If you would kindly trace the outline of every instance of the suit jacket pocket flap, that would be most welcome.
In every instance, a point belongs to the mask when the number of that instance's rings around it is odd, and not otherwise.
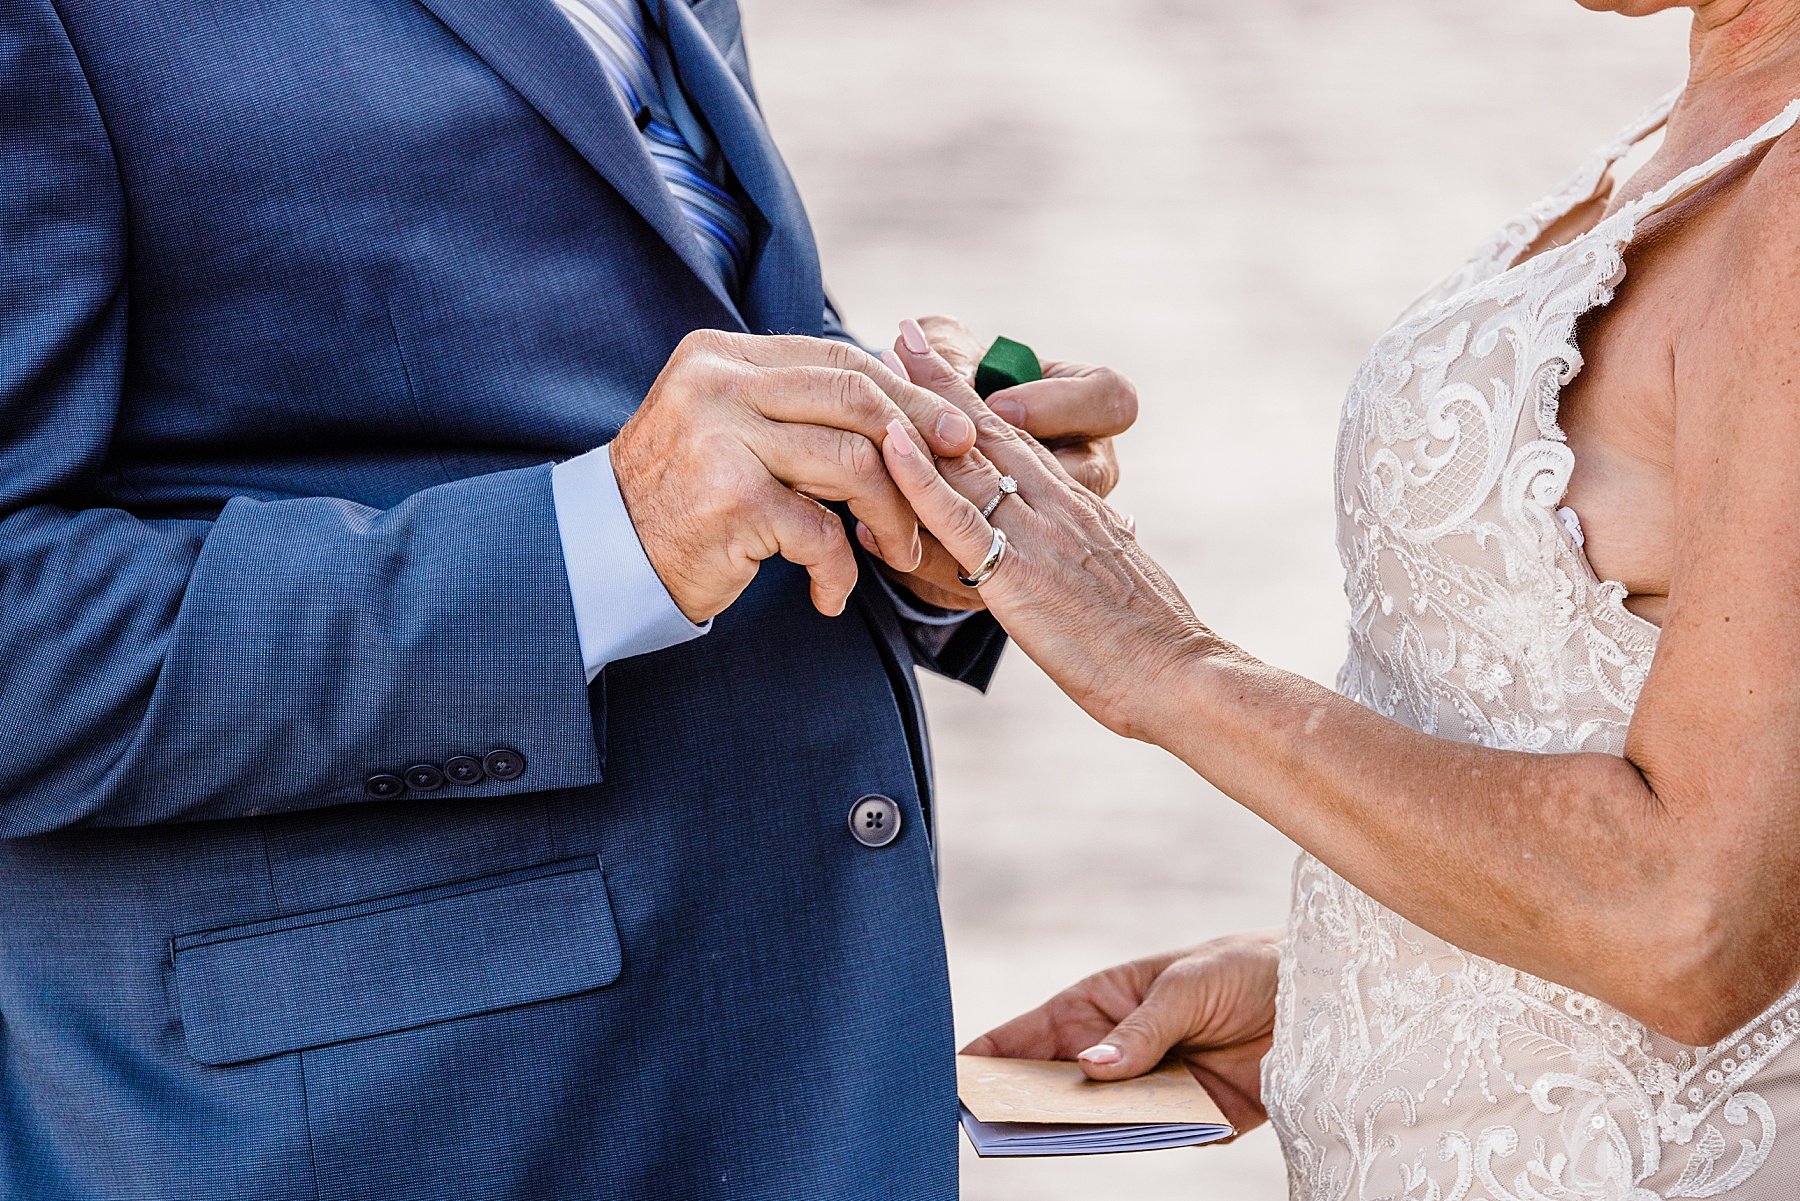
[[[600,865],[591,858],[556,863],[456,885],[178,938],[173,943],[175,983],[189,1052],[200,1062],[220,1066],[434,1023],[603,987],[617,979],[621,969],[620,945]]]

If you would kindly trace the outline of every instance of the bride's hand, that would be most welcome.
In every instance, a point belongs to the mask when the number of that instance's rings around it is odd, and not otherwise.
[[[1095,973],[1033,1010],[974,1040],[964,1053],[1009,1058],[1078,1059],[1089,1078],[1109,1081],[1141,1076],[1174,1052],[1204,1086],[1240,1134],[1267,1120],[1261,1099],[1260,1064],[1271,1043],[1281,931],[1269,930],[1226,936],[1188,950],[1153,956]]]
[[[888,470],[927,530],[971,573],[987,558],[997,528],[1009,539],[1004,557],[980,591],[981,599],[1030,656],[1083,708],[1111,729],[1131,737],[1146,737],[1166,715],[1157,708],[1158,680],[1193,654],[1217,650],[1220,644],[1196,618],[1171,578],[1140,548],[1132,529],[1106,502],[1070,477],[1049,450],[990,411],[960,374],[935,352],[913,353],[901,339],[893,349],[913,381],[958,405],[974,419],[978,432],[977,450],[940,468],[900,429],[890,429],[882,447]],[[981,509],[1000,494],[1002,474],[1016,481],[1018,492],[1002,497],[988,520]]]

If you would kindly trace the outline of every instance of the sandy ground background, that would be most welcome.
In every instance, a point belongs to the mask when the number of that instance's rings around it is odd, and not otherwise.
[[[1558,0],[744,0],[749,44],[764,103],[816,220],[830,287],[865,340],[883,339],[901,316],[942,310],[1060,357],[1112,364],[1138,381],[1144,417],[1121,448],[1127,479],[1117,499],[1211,624],[1264,658],[1329,683],[1342,650],[1342,593],[1331,528],[1330,465],[1336,406],[1365,349],[1402,304],[1682,76],[1685,21],[1680,13],[1639,20],[1591,14]],[[987,698],[935,680],[928,687],[941,776],[944,902],[961,1037],[972,1037],[1104,964],[1283,917],[1292,847],[1160,751],[1115,740],[1076,711],[1022,655],[1012,654]],[[1123,1201],[1166,1198],[1275,1199],[1284,1193],[1280,1154],[1266,1128],[1229,1147],[1067,1161],[963,1161],[969,1201]]]

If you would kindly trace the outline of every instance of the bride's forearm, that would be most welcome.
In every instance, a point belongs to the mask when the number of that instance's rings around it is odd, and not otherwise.
[[[1782,656],[1792,583],[1785,575],[1769,586],[1783,601],[1757,626],[1740,620],[1731,630],[1763,629],[1766,648],[1746,647],[1724,686],[1708,643],[1671,668],[1666,636],[1657,652],[1666,700],[1635,711],[1627,759],[1601,754],[1530,754],[1492,750],[1420,734],[1218,643],[1115,511],[1066,480],[1043,449],[966,397],[991,471],[1007,472],[1026,501],[1008,507],[1003,530],[943,476],[896,421],[883,441],[883,462],[920,519],[967,570],[986,563],[983,598],[1023,648],[1082,706],[1111,729],[1162,745],[1379,901],[1453,943],[1601,998],[1678,1040],[1710,1043],[1778,998],[1800,973],[1800,939],[1790,900],[1800,879],[1800,819],[1795,818],[1792,737],[1755,739],[1758,728],[1789,729],[1798,708]],[[947,391],[967,387],[941,359],[915,356],[904,363],[913,379]],[[1772,479],[1791,480],[1784,458],[1771,467]],[[1723,630],[1732,613],[1695,619]],[[1710,762],[1735,752],[1740,760],[1722,772]]]
[[[1172,751],[1229,796],[1262,816],[1367,894],[1451,943],[1604,999],[1666,1033],[1693,1043],[1758,1011],[1766,999],[1753,979],[1735,997],[1712,976],[1717,885],[1685,867],[1678,824],[1631,762],[1606,754],[1535,754],[1495,750],[1420,734],[1298,676],[1272,668],[1229,647],[1216,645],[1186,656],[1150,709],[1135,715],[1135,733]]]

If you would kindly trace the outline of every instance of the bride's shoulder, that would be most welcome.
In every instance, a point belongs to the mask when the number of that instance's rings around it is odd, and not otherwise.
[[[1775,138],[1750,166],[1727,204],[1729,218],[1720,224],[1709,289],[1713,300],[1732,320],[1734,339],[1774,334],[1784,343],[1794,346],[1800,323],[1800,125]]]
[[[1800,124],[1771,141],[1735,178],[1721,181],[1729,190],[1700,244],[1706,249],[1688,262],[1676,342],[1677,424],[1704,441],[1724,459],[1800,454],[1800,406],[1794,401],[1800,385]]]
[[[1800,210],[1800,190],[1794,186],[1800,182],[1800,99],[1795,99],[1779,121],[1788,127],[1772,139],[1753,163],[1738,203],[1740,217],[1752,220],[1786,222]]]
[[[1729,173],[1724,173],[1734,195],[1729,199],[1728,248],[1743,255],[1755,255],[1760,248],[1788,247],[1800,241],[1800,229],[1793,220],[1800,212],[1800,99],[1796,99],[1762,131],[1769,140],[1759,146],[1760,138],[1745,139],[1732,157],[1742,155],[1750,159],[1732,187]]]

